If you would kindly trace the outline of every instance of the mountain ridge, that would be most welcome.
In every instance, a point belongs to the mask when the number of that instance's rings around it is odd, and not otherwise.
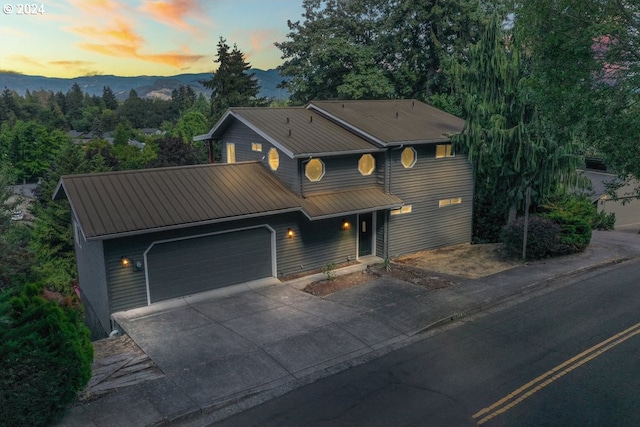
[[[170,76],[150,76],[146,75],[134,76],[97,75],[68,78],[50,77],[29,75],[10,72],[0,72],[0,88],[14,90],[23,97],[27,90],[32,91],[42,90],[67,93],[74,83],[78,83],[85,94],[102,96],[103,86],[109,86],[119,100],[127,99],[131,90],[135,90],[140,97],[157,97],[163,99],[170,97],[172,89],[178,89],[182,85],[190,85],[197,94],[202,93],[208,98],[212,92],[203,86],[200,81],[210,79],[213,73],[187,73]],[[265,70],[257,69],[252,69],[248,72],[255,74],[260,86],[259,96],[274,99],[286,99],[289,95],[287,91],[277,87],[283,79],[276,69]]]

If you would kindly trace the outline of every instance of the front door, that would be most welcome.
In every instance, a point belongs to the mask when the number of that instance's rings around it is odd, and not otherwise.
[[[373,227],[372,220],[373,216],[371,212],[366,214],[360,214],[358,222],[358,257],[372,255],[372,251]]]

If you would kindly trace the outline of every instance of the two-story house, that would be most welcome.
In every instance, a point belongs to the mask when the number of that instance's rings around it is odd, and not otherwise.
[[[472,169],[465,156],[452,152],[450,136],[463,130],[463,120],[415,100],[387,101],[319,101],[300,108],[230,108],[209,133],[196,137],[195,141],[215,141],[222,144],[223,163],[216,164],[68,176],[62,177],[54,197],[67,197],[71,203],[80,287],[96,323],[107,333],[112,327],[110,314],[218,288],[281,277],[368,257],[390,258],[415,251],[470,241],[473,189]]]

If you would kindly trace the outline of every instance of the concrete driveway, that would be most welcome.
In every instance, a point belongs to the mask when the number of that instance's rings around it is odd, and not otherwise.
[[[292,383],[309,375],[374,352],[406,338],[433,315],[427,289],[392,279],[379,279],[364,285],[323,298],[312,296],[290,286],[281,284],[248,291],[221,298],[215,297],[152,313],[137,310],[134,316],[118,316],[117,320],[125,331],[184,394],[186,407],[194,404],[203,409],[214,407],[239,397]]]

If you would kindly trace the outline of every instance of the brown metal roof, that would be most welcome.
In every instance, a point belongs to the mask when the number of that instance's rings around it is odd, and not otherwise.
[[[301,200],[303,211],[310,219],[314,220],[333,217],[343,215],[386,209],[393,209],[401,207],[403,204],[402,200],[391,194],[387,194],[377,187],[366,188],[325,194],[319,195],[309,196]]]
[[[379,100],[375,101],[314,101],[307,106],[308,109],[317,111],[368,139],[382,145],[397,145],[407,143],[428,143],[449,141],[451,134],[459,133],[463,130],[464,120],[416,100]]]
[[[53,197],[60,198],[62,188],[87,239],[97,239],[177,228],[300,209],[298,198],[259,162],[204,165],[66,176],[62,177]],[[258,184],[261,191],[256,191]]]
[[[195,140],[212,139],[219,139],[233,119],[239,120],[287,154],[290,158],[317,156],[325,156],[352,153],[362,153],[380,151],[380,148],[313,111],[303,108],[231,108],[207,135],[196,136]]]

